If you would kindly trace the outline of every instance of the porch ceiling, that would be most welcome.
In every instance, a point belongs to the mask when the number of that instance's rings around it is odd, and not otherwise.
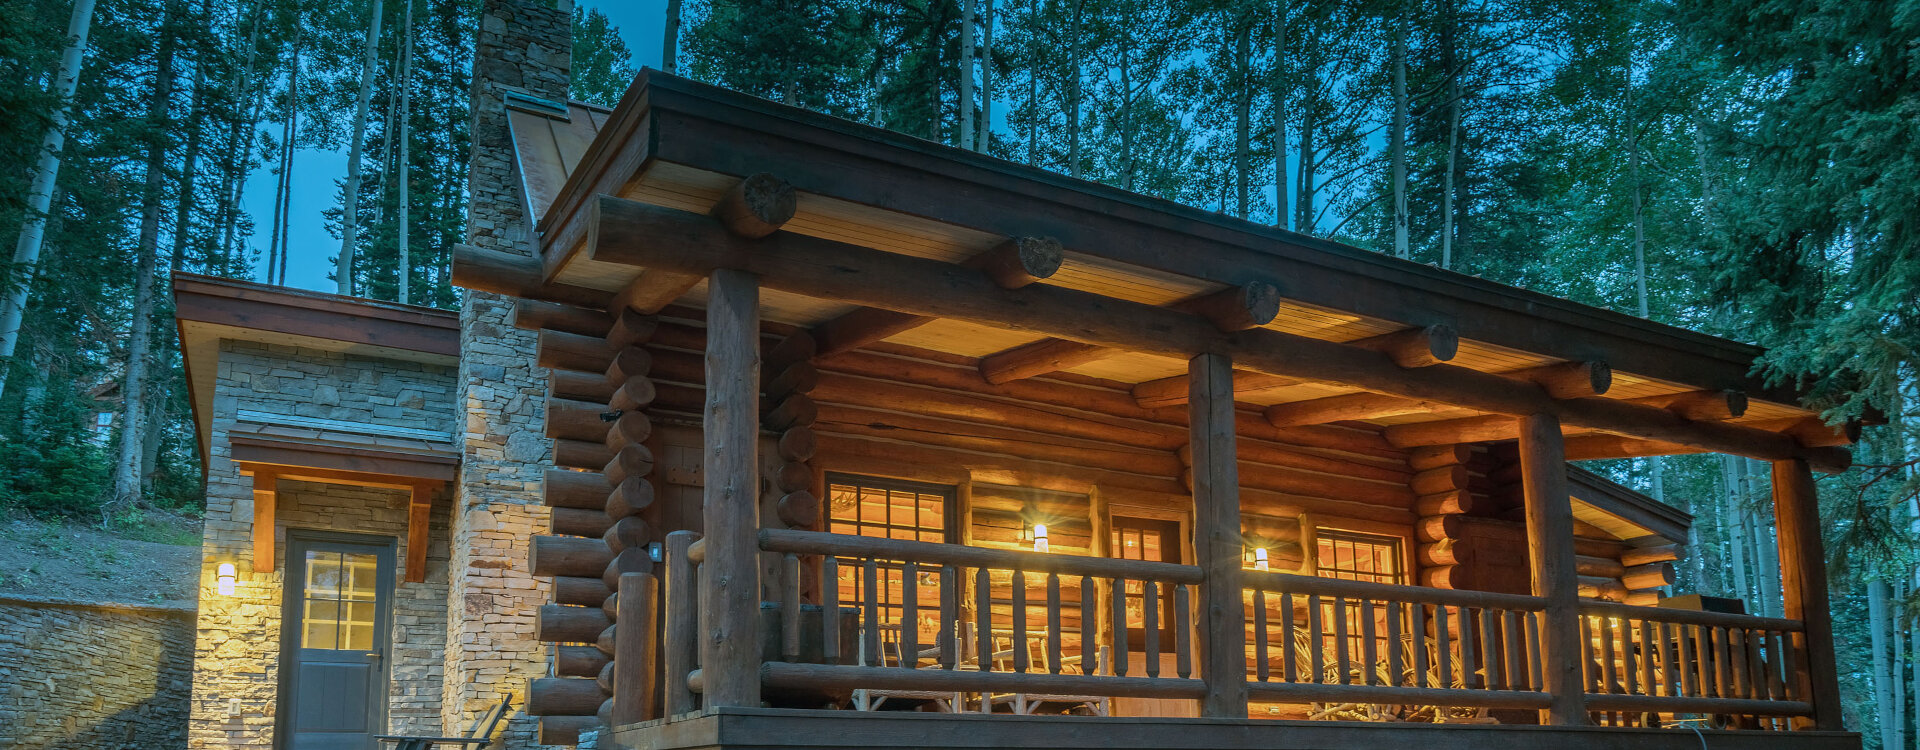
[[[539,214],[547,282],[614,293],[634,282],[641,268],[590,259],[583,230],[586,200],[597,192],[704,215],[739,178],[731,172],[764,166],[799,188],[797,211],[783,230],[908,256],[957,264],[1003,243],[1008,225],[1061,237],[1067,243],[1062,268],[1041,284],[1159,307],[1255,279],[1275,282],[1283,296],[1280,313],[1264,328],[1325,341],[1346,342],[1432,324],[1456,326],[1462,335],[1452,365],[1494,375],[1570,361],[1602,361],[1614,367],[1609,400],[1642,399],[1701,391],[1735,390],[1751,396],[1744,414],[1723,421],[1777,431],[1814,429],[1815,413],[1798,406],[1796,393],[1765,386],[1747,375],[1758,348],[1133,195],[819,116],[649,72],[637,79],[621,108],[611,114],[576,106],[571,116],[515,114],[515,141],[539,145],[543,121],[560,141],[593,131],[593,144],[576,158],[557,148],[523,148],[519,155],[528,190],[530,209],[554,208]],[[1045,335],[954,320],[936,320],[881,339],[886,343],[975,359],[1043,340]],[[1187,366],[1181,359],[1142,353],[1116,353],[1068,367],[1063,372],[1128,385],[1182,376]],[[761,311],[770,323],[816,327],[856,309],[856,305],[767,289]],[[1343,384],[1301,383],[1240,393],[1243,403],[1267,407],[1360,392]],[[1364,419],[1379,428],[1477,416],[1471,409],[1440,407]],[[674,300],[679,306],[705,307],[706,287],[698,283]],[[562,185],[551,178],[557,167],[569,175]],[[997,210],[1015,199],[1024,211]],[[717,154],[723,143],[744,147]]]

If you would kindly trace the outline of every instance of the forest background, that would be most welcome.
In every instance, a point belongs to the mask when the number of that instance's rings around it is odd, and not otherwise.
[[[1770,348],[1759,374],[1805,386],[1833,421],[1868,420],[1852,472],[1820,481],[1849,722],[1873,747],[1910,748],[1920,739],[1920,553],[1920,385],[1920,54],[1920,1],[1685,0],[677,0],[574,7],[573,98],[613,105],[643,62],[726,87],[1041,168]],[[0,121],[0,236],[20,239],[5,281],[23,300],[18,338],[0,376],[0,514],[136,525],[147,512],[194,513],[204,497],[164,275],[176,269],[454,309],[448,252],[462,238],[475,0],[0,0]],[[1697,517],[1676,590],[1739,597],[1769,615],[1781,607],[1764,463],[1693,456],[1609,462],[1596,467]],[[71,97],[60,86],[77,5],[93,8]],[[45,159],[50,129],[65,134],[56,160]],[[33,179],[51,161],[57,180]]]

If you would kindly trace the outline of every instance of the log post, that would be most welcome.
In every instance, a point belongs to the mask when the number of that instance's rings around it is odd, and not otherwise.
[[[1798,676],[1813,705],[1813,729],[1839,731],[1843,725],[1836,669],[1826,567],[1818,514],[1818,498],[1808,461],[1802,459],[1787,459],[1772,462],[1772,486],[1777,528],[1777,539],[1785,617],[1803,622],[1804,674]]]
[[[1202,630],[1199,645],[1207,693],[1202,703],[1202,714],[1207,717],[1246,718],[1248,700],[1245,657],[1245,612],[1241,598],[1242,545],[1232,366],[1229,356],[1203,353],[1189,361],[1189,400],[1196,558],[1204,577],[1201,593]]]
[[[1541,636],[1544,689],[1553,698],[1544,723],[1565,726],[1586,724],[1579,615],[1577,563],[1574,550],[1572,509],[1559,421],[1553,415],[1541,414],[1519,418],[1519,445],[1533,595],[1546,599]]]
[[[701,651],[706,706],[758,706],[760,702],[759,663],[760,659],[758,555],[759,485],[758,459],[760,354],[759,349],[759,283],[752,274],[721,268],[710,275],[705,370],[703,523],[705,530],[706,559],[700,570],[703,613],[711,616],[702,622]]]
[[[620,595],[616,598],[615,639],[617,657],[613,662],[613,689],[612,725],[617,727],[650,719],[657,687],[654,677],[654,611],[657,589],[655,577],[647,573],[622,573],[618,580]]]
[[[669,718],[697,710],[695,695],[688,685],[688,675],[693,672],[699,631],[696,604],[694,566],[687,552],[699,535],[690,531],[675,531],[666,536],[666,589],[662,660],[664,664],[664,715]]]

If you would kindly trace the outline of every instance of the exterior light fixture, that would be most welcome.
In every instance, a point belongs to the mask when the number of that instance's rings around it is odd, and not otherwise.
[[[1033,549],[1037,552],[1049,552],[1049,544],[1048,531],[1046,525],[1042,523],[1036,523],[1033,527]]]
[[[1269,563],[1268,550],[1263,547],[1258,547],[1253,550],[1254,560],[1254,569],[1264,571],[1269,570]]]
[[[234,564],[230,562],[223,562],[218,565],[216,576],[218,593],[223,596],[232,596],[235,592],[237,575]]]

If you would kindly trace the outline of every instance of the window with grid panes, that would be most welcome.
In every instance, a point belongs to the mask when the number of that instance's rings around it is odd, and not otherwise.
[[[954,488],[948,486],[829,473],[826,484],[829,503],[829,531],[833,533],[944,544],[948,539]],[[903,615],[904,576],[909,574],[907,563],[880,559],[875,566],[877,604],[884,663],[869,656],[865,663],[892,666],[913,665],[892,647],[899,642]],[[936,641],[939,603],[939,567],[921,566],[915,570],[918,613],[913,627],[922,650]],[[867,600],[865,560],[842,559],[838,563],[838,585],[840,605],[858,608],[864,614]]]
[[[1406,580],[1401,551],[1401,539],[1393,536],[1324,528],[1318,528],[1315,534],[1315,570],[1317,576],[1381,584],[1404,585]],[[1365,658],[1363,615],[1356,601],[1347,601],[1345,615],[1346,637],[1341,646],[1357,669]],[[1373,625],[1375,661],[1383,661],[1387,658],[1386,617],[1385,607],[1376,602],[1373,608]],[[1334,647],[1331,621],[1334,615],[1331,603],[1323,603],[1323,621],[1329,623],[1327,647]]]

